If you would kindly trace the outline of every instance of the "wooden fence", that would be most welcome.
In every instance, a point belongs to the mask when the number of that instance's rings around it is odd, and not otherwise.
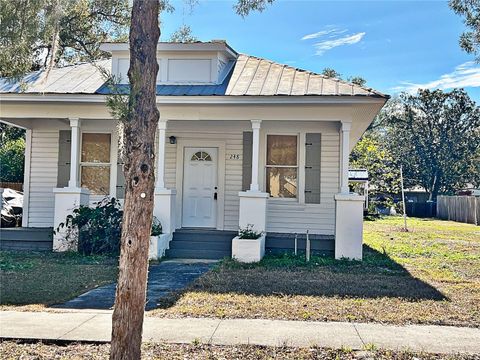
[[[470,196],[437,196],[437,217],[441,219],[473,224],[480,225],[480,197]]]
[[[23,191],[23,183],[9,182],[0,182],[0,188],[9,188],[18,191]]]

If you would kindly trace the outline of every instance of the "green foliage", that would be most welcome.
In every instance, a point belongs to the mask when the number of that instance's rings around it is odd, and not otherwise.
[[[366,85],[366,79],[363,78],[359,76],[355,76],[353,77],[349,77],[347,81],[351,83],[362,87]]]
[[[190,43],[198,41],[198,38],[194,36],[191,28],[187,25],[182,25],[173,33],[169,39],[169,42],[186,43]]]
[[[105,198],[93,207],[85,206],[81,206],[73,211],[73,215],[68,215],[64,223],[60,224],[56,231],[65,228],[66,232],[65,240],[69,243],[76,243],[78,246],[78,252],[84,255],[118,255],[120,249],[121,225],[123,213],[118,202],[115,198]]]
[[[0,0],[0,77],[19,77],[30,71],[45,68],[54,63],[66,64],[102,58],[109,55],[101,51],[99,47],[102,42],[126,40],[130,14],[127,0]]]
[[[341,74],[337,72],[337,71],[332,68],[327,68],[329,67],[322,69],[322,75],[323,75],[329,78],[334,78],[341,79]]]
[[[162,234],[162,226],[159,220],[155,217],[153,217],[151,232],[151,236],[158,236]]]
[[[262,236],[262,232],[258,232],[253,229],[253,225],[252,224],[248,224],[245,228],[240,228],[238,233],[240,239],[257,239],[261,237]]]
[[[456,14],[464,17],[464,23],[469,29],[469,31],[464,32],[461,36],[459,41],[460,45],[466,52],[474,54],[477,56],[477,61],[480,61],[480,3],[476,0],[450,0],[449,5]]]
[[[0,123],[0,147],[1,147],[6,143],[12,140],[23,139],[25,136],[25,130],[17,127],[8,125],[4,123]]]
[[[235,3],[234,8],[237,14],[243,17],[244,17],[248,16],[251,11],[256,11],[261,12],[265,10],[267,6],[268,5],[272,4],[275,0],[238,0],[236,4]]]
[[[24,162],[25,141],[23,138],[19,138],[15,140],[9,140],[4,143],[2,142],[0,149],[0,181],[9,182],[23,182]]]
[[[61,223],[56,230],[66,229],[65,240],[68,244],[73,244],[78,245],[78,252],[83,255],[118,255],[120,250],[120,243],[123,212],[121,209],[119,201],[114,198],[105,198],[93,207],[85,206],[81,206],[73,211],[73,215],[68,215],[64,223]],[[162,234],[162,226],[159,220],[154,217],[152,222],[151,235],[157,236]]]
[[[480,151],[480,109],[463,89],[456,89],[450,92],[444,92],[440,90],[419,90],[416,95],[402,94],[398,102],[385,116],[385,142],[396,161],[403,166],[406,187],[421,186],[430,194],[430,198],[434,199],[440,193],[450,194],[472,182],[478,181],[480,176],[478,162]]]
[[[329,78],[340,79],[338,80],[343,80],[342,76],[343,75],[332,68],[327,67],[323,69],[321,74]],[[366,85],[366,80],[363,78],[359,76],[354,76],[352,77],[348,77],[346,81],[351,83],[362,87]]]
[[[387,140],[382,132],[376,131],[367,131],[353,149],[350,158],[350,168],[355,169],[367,169],[369,174],[369,185],[378,192],[387,193],[398,193],[400,190],[400,178],[398,165],[391,151],[387,145]]]

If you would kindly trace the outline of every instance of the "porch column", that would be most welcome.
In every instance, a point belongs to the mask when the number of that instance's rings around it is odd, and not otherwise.
[[[54,215],[54,229],[55,233],[53,239],[53,250],[58,251],[77,250],[75,244],[75,239],[65,239],[65,228],[58,228],[61,223],[64,223],[68,215],[72,214],[73,210],[81,206],[88,206],[90,192],[86,189],[79,187],[79,165],[80,143],[80,131],[81,121],[77,118],[70,118],[69,121],[71,129],[71,150],[70,173],[70,178],[68,183],[68,187],[62,188],[53,188],[55,200]]]
[[[158,190],[165,189],[164,175],[165,171],[165,155],[166,133],[167,121],[166,120],[162,121],[159,121],[158,126],[158,146],[157,169],[157,176],[155,189]]]
[[[259,172],[260,134],[261,120],[251,120],[253,133],[252,150],[252,178],[250,188],[248,191],[242,192],[239,193],[240,202],[239,207],[239,227],[244,228],[251,225],[256,232],[265,232],[267,227],[267,220],[266,216],[267,206],[267,201],[270,194],[260,191],[259,180]]]
[[[259,165],[259,154],[260,138],[260,134],[261,120],[251,120],[252,128],[253,132],[252,151],[252,180],[250,187],[250,191],[259,191],[258,171]]]
[[[78,188],[79,183],[78,178],[79,159],[80,145],[80,132],[81,120],[78,118],[70,118],[71,136],[71,152],[70,173],[70,177],[68,185],[69,188]]]
[[[341,132],[341,142],[342,146],[341,155],[341,183],[340,181],[341,189],[341,194],[349,194],[349,180],[348,182],[349,176],[349,161],[350,147],[349,142],[351,126],[351,122],[342,121]]]
[[[351,127],[351,121],[342,121],[341,132],[341,154],[340,165],[340,193],[334,196],[335,202],[335,259],[343,259],[362,260],[363,231],[363,211],[364,197],[354,193],[350,193],[348,183],[349,156],[350,150],[349,140]]]
[[[165,157],[166,137],[167,119],[160,119],[158,126],[158,145],[156,177],[156,182],[154,194],[154,211],[153,215],[159,220],[162,226],[162,232],[165,234],[168,248],[168,243],[171,238],[171,234],[175,231],[175,201],[176,189],[167,189],[165,186]],[[157,254],[158,256],[162,257],[162,254]]]

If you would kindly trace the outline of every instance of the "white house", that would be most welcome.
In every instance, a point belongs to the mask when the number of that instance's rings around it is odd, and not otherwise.
[[[154,212],[168,234],[181,233],[184,228],[192,234],[217,234],[211,229],[228,234],[252,223],[258,231],[267,231],[267,247],[293,247],[293,233],[305,234],[306,230],[335,253],[336,257],[361,258],[363,196],[348,193],[348,157],[351,150],[389,97],[377,91],[248,55],[239,54],[223,41],[198,43],[158,43],[157,101],[160,111],[160,120],[157,132],[157,177]],[[109,60],[52,69],[47,79],[42,71],[32,73],[17,82],[0,79],[0,121],[26,129],[25,193],[23,227],[56,227],[75,206],[96,202],[106,195],[122,199],[124,182],[119,154],[117,123],[111,116],[105,102],[108,91],[98,67],[104,67],[120,77],[128,90],[129,44],[111,43],[102,46],[113,55]]]

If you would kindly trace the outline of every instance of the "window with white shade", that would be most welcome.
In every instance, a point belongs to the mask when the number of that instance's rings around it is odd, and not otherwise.
[[[92,194],[97,195],[106,195],[110,194],[110,180],[111,158],[111,134],[105,133],[83,133],[82,136],[80,169],[81,173],[81,186],[89,189]]]
[[[298,137],[295,135],[267,135],[266,177],[266,190],[273,198],[297,198],[298,192]]]

